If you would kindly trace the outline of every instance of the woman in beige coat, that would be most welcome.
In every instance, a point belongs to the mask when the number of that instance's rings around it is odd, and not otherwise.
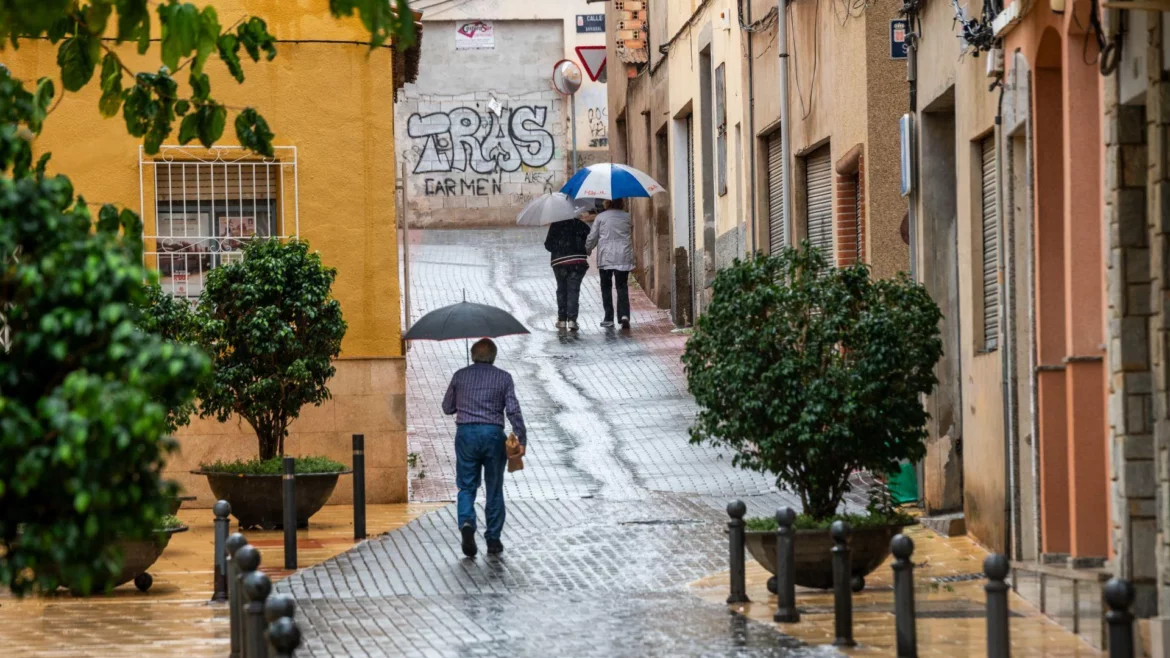
[[[604,201],[604,209],[594,221],[586,242],[586,250],[590,254],[597,249],[597,266],[600,271],[602,300],[605,315],[601,327],[614,327],[614,309],[612,295],[613,283],[617,288],[617,316],[622,327],[629,328],[630,318],[630,309],[628,287],[628,276],[635,266],[631,217],[625,210],[624,198]]]

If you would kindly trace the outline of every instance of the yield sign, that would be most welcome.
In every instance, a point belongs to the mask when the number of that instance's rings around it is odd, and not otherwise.
[[[606,46],[579,46],[575,49],[582,64],[589,77],[592,81],[596,82],[606,64]]]

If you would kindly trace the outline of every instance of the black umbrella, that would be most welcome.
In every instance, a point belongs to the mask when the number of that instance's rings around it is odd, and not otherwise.
[[[428,313],[414,323],[404,337],[405,340],[426,340],[441,341],[462,339],[495,338],[504,336],[530,333],[522,324],[507,312],[496,307],[463,301]]]

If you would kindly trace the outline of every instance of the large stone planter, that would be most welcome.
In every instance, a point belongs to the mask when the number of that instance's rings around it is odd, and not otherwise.
[[[121,572],[113,580],[111,587],[117,587],[133,580],[136,587],[145,593],[151,586],[154,580],[147,571],[162,554],[174,534],[187,531],[187,525],[173,528],[155,531],[153,539],[143,540],[122,540],[117,543],[122,552],[124,561]],[[102,592],[106,587],[106,583],[95,583],[93,592]],[[70,591],[75,595],[82,595],[77,588],[69,586]]]
[[[828,529],[814,530],[797,530],[795,542],[795,584],[804,587],[823,589],[831,589],[833,585],[831,554],[833,542]],[[864,578],[881,565],[890,553],[890,541],[902,530],[902,525],[889,526],[854,530],[850,541],[853,587],[856,592],[864,587]],[[746,536],[746,546],[752,557],[771,573],[775,574],[776,546],[776,533],[767,531],[747,531]],[[774,590],[774,583],[769,581],[769,589]]]
[[[232,513],[238,520],[241,528],[283,529],[283,502],[282,475],[249,475],[200,471],[191,471],[205,476],[216,499],[229,501]],[[334,491],[339,476],[352,473],[348,470],[342,472],[302,474],[296,474],[296,511],[298,528],[308,527],[309,518],[321,509]]]

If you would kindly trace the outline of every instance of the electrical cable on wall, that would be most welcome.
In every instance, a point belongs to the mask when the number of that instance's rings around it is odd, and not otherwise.
[[[813,65],[810,80],[810,91],[807,109],[804,100],[799,75],[800,68],[797,56],[799,49],[795,36],[795,30],[792,19],[788,21],[790,39],[793,45],[790,55],[795,76],[796,89],[802,112],[802,120],[808,118],[812,111],[815,92],[815,81],[817,72],[819,45],[819,16],[821,0],[817,0],[814,11],[813,30]]]
[[[984,3],[982,21],[967,16],[966,8],[959,5],[958,0],[950,0],[955,13],[953,25],[960,25],[959,37],[963,45],[961,55],[973,49],[975,58],[981,52],[989,52],[994,45],[996,40],[991,22],[997,12],[989,2]]]
[[[863,15],[870,4],[870,0],[839,0],[840,6],[844,11],[844,18],[842,18],[841,9],[838,9],[838,0],[833,0],[834,12],[841,26],[844,27],[851,18],[859,18]]]
[[[743,22],[742,11],[738,16],[741,29],[746,32],[753,33],[763,32],[774,27],[778,19],[778,10],[776,6],[772,6],[768,12],[762,17],[749,25]]]

